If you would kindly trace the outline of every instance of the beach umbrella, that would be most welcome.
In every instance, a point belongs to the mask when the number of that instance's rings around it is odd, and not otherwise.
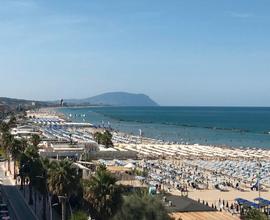
[[[142,181],[145,180],[145,177],[139,176],[135,176],[135,179],[138,180]]]

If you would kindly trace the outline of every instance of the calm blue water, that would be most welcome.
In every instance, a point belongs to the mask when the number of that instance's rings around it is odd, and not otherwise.
[[[270,108],[225,107],[89,107],[87,108],[64,108],[57,110],[68,116],[69,114],[76,115],[86,114],[85,121],[92,123],[100,126],[103,120],[105,124],[109,121],[112,128],[122,131],[138,135],[141,128],[144,136],[171,141],[205,144],[224,145],[230,146],[259,147],[270,148],[270,122]],[[83,121],[83,117],[71,117],[75,121]]]

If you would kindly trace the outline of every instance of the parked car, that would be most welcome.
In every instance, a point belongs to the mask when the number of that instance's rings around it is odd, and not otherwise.
[[[8,211],[8,209],[7,204],[3,203],[1,204],[0,205],[0,212],[3,211]]]

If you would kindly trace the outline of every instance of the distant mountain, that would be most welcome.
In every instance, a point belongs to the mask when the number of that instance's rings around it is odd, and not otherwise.
[[[147,95],[141,94],[134,94],[123,92],[113,92],[111,93],[106,93],[92,97],[84,99],[75,99],[65,100],[64,102],[69,105],[97,105],[116,106],[158,106],[158,104],[149,97]]]

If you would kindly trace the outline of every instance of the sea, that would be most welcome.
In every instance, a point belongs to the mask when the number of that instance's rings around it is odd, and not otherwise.
[[[134,135],[139,135],[141,130],[143,136],[160,140],[182,143],[221,146],[259,148],[270,148],[270,108],[266,107],[79,107],[77,108],[59,108],[57,110],[73,121],[80,122],[89,122],[96,126],[107,127]]]

